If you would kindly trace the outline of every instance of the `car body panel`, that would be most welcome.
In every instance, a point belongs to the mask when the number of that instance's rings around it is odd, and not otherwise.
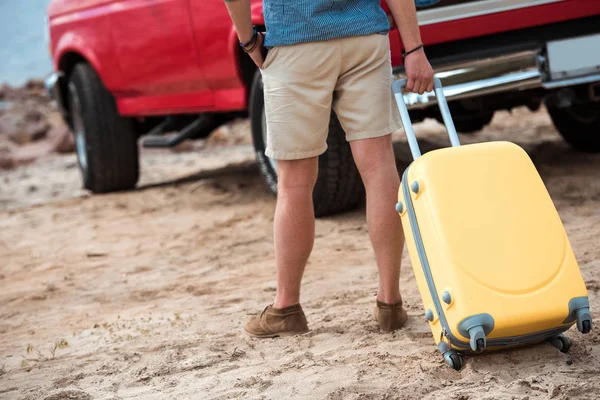
[[[242,72],[239,46],[236,33],[222,0],[204,0],[200,2],[184,0],[55,0],[48,7],[51,45],[55,71],[61,71],[63,57],[70,52],[78,53],[94,67],[107,87],[115,96],[119,110],[124,115],[166,115],[176,113],[220,112],[246,110],[249,87]],[[418,17],[421,22],[421,35],[425,45],[430,46],[600,14],[600,2],[585,0],[480,0],[476,1],[454,0],[428,1],[418,1]],[[397,29],[393,28],[389,34],[393,67],[402,66],[402,41]],[[261,0],[251,0],[252,20],[255,25],[264,25]],[[382,1],[383,8],[389,12],[386,2]],[[468,10],[479,9],[476,14]]]

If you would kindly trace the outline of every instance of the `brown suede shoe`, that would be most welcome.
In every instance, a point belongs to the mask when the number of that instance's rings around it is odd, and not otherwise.
[[[379,324],[381,330],[385,332],[390,332],[402,328],[408,319],[408,315],[406,311],[402,306],[402,301],[394,304],[388,304],[378,301],[377,304],[373,311],[373,317]]]
[[[252,318],[245,326],[245,332],[254,337],[261,338],[270,338],[297,335],[305,333],[309,331],[306,317],[299,303],[295,305],[280,309],[275,308],[270,305],[266,307],[260,316]]]

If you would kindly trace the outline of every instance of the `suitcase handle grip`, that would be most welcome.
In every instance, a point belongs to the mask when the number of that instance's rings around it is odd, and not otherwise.
[[[421,156],[421,153],[404,99],[403,94],[403,90],[406,86],[408,79],[404,78],[392,82],[392,88],[401,118],[411,151],[414,160]],[[441,82],[438,77],[434,77],[434,90],[445,126],[449,136],[452,146],[461,146],[457,134],[450,112],[443,90]]]

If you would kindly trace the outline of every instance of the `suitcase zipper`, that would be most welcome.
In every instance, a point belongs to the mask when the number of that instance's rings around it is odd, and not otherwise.
[[[441,323],[443,335],[447,337],[451,344],[457,347],[465,350],[470,348],[469,344],[462,341],[455,337],[448,328],[448,325],[439,300],[425,251],[414,209],[408,183],[408,176],[409,166],[404,172],[402,180],[402,188],[407,208],[408,215],[419,258],[435,308]]]
[[[410,224],[419,258],[434,305],[442,326],[442,333],[455,348],[467,352],[472,352],[469,343],[461,340],[454,335],[449,327],[441,305],[430,269],[414,208],[408,182],[408,177],[409,165],[403,174],[402,181],[402,188]],[[527,334],[519,336],[487,339],[487,347],[500,347],[526,345],[536,341],[542,341],[565,331],[569,329],[571,325],[554,328],[548,330]]]

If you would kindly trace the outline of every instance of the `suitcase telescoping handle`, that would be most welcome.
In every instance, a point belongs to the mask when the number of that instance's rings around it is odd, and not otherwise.
[[[414,160],[421,156],[421,153],[403,96],[403,90],[407,83],[407,78],[393,81],[392,88],[400,114],[401,118],[412,154]],[[449,136],[452,146],[461,146],[457,134],[450,112],[443,90],[440,78],[434,77],[434,91],[440,108],[441,114]]]

